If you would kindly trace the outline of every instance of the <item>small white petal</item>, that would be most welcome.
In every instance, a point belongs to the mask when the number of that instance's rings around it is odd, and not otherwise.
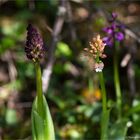
[[[102,69],[100,68],[96,68],[95,71],[98,72],[102,72]]]
[[[132,122],[130,121],[128,122],[127,123],[127,127],[131,127],[132,126]]]

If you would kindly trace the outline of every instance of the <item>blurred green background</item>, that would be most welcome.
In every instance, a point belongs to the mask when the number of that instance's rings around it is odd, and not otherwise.
[[[81,60],[82,56],[83,48],[88,47],[88,42],[95,33],[99,33],[104,36],[102,29],[104,27],[108,24],[107,20],[109,13],[113,11],[118,14],[118,22],[124,23],[126,26],[126,32],[125,39],[121,44],[119,51],[119,68],[122,92],[124,122],[126,126],[122,123],[115,122],[116,118],[115,105],[115,92],[113,82],[113,64],[112,60],[113,54],[113,49],[107,46],[105,50],[107,57],[104,61],[105,66],[104,71],[105,80],[108,98],[108,105],[112,108],[111,113],[110,128],[110,138],[114,138],[116,140],[118,135],[124,136],[127,130],[126,136],[131,137],[140,138],[140,55],[140,25],[140,2],[131,0],[76,0],[0,0],[0,140],[20,140],[18,139],[28,140],[32,140],[30,115],[32,102],[36,94],[35,71],[33,63],[28,61],[24,52],[25,42],[26,44],[26,29],[28,24],[30,23],[36,26],[42,35],[45,45],[47,49],[46,54],[46,58],[41,62],[42,70],[43,71],[48,61],[47,57],[49,48],[52,46],[52,36],[53,30],[59,16],[60,8],[62,12],[67,12],[63,18],[64,22],[57,37],[57,41],[54,54],[55,60],[48,90],[45,93],[51,112],[55,127],[56,137],[59,140],[89,140],[99,139],[100,135],[101,97],[102,99],[99,83],[98,74],[90,70],[91,64],[85,63]],[[127,63],[123,68],[121,65],[122,61]],[[66,4],[66,9],[61,8],[63,3]],[[128,54],[132,57],[127,61],[126,57]]]

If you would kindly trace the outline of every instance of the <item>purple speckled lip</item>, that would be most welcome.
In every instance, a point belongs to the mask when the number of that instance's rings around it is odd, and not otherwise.
[[[104,36],[103,41],[107,46],[112,47],[113,45],[113,38],[110,36],[106,37],[105,38]]]
[[[124,38],[124,34],[121,32],[117,32],[115,35],[115,39],[119,41],[122,41]]]

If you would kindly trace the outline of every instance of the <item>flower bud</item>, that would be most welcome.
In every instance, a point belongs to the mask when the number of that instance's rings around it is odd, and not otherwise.
[[[106,45],[101,38],[100,35],[96,35],[98,36],[92,38],[91,42],[89,42],[89,46],[91,47],[87,48],[84,48],[84,51],[87,52],[87,56],[89,57],[93,57],[92,58],[88,60],[93,60],[88,62],[92,62],[92,69],[96,71],[97,72],[102,72],[102,71],[104,67],[104,63],[99,59],[102,58],[106,58],[106,54],[104,54],[104,50]]]
[[[41,36],[35,27],[33,27],[30,23],[27,28],[27,37],[25,49],[26,54],[27,58],[34,61],[35,62],[39,61],[39,59],[41,59],[44,55],[45,50],[43,45],[43,41]]]

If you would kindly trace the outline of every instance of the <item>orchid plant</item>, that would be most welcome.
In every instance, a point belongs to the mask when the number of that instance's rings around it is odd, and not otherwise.
[[[40,64],[39,63],[40,59],[44,57],[45,53],[45,49],[44,47],[42,38],[37,29],[30,24],[29,24],[27,28],[27,39],[25,49],[26,55],[28,59],[32,60],[35,66],[36,74],[36,78],[37,94],[34,101],[32,108],[31,118],[32,122],[32,130],[33,140],[55,140],[54,130],[53,123],[49,109],[45,96],[43,95],[42,88],[42,80]]]
[[[96,35],[98,36],[92,38],[91,42],[89,42],[89,46],[91,47],[87,48],[84,48],[85,52],[86,50],[87,55],[92,58],[92,62],[93,66],[92,66],[94,71],[97,72],[99,72],[100,83],[102,95],[102,110],[101,127],[101,140],[103,140],[107,139],[108,124],[109,118],[109,111],[107,109],[107,97],[106,92],[104,79],[102,69],[103,71],[104,65],[104,64],[100,58],[106,58],[106,54],[105,56],[104,51],[106,45],[101,38],[100,35]]]
[[[103,38],[103,40],[106,44],[106,45],[110,47],[114,47],[114,59],[113,57],[114,61],[113,63],[114,71],[114,81],[116,96],[117,103],[118,115],[118,119],[121,119],[121,116],[122,112],[121,114],[122,102],[122,95],[121,91],[119,75],[118,64],[118,51],[121,41],[123,41],[125,36],[124,33],[125,26],[122,24],[117,22],[117,14],[113,12],[111,15],[111,19],[108,20],[110,24],[108,27],[103,28],[103,30],[107,35],[107,36]]]

